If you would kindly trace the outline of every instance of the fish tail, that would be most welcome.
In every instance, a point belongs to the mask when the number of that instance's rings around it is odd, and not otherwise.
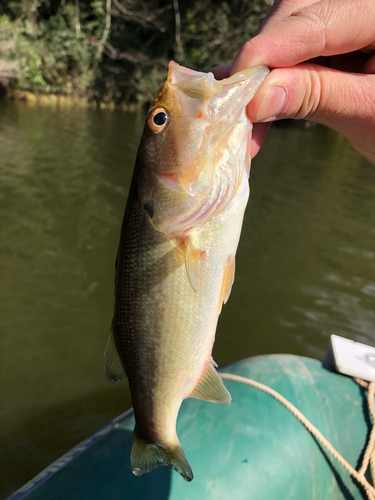
[[[178,472],[186,481],[190,482],[193,478],[193,473],[182,448],[179,442],[174,447],[167,447],[158,443],[149,443],[138,436],[136,429],[134,429],[131,454],[130,458],[132,471],[137,477],[144,473],[149,472],[162,465],[167,465]]]

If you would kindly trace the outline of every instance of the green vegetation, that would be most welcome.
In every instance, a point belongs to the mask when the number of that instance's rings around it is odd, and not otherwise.
[[[207,70],[211,67],[232,60],[241,45],[251,37],[268,10],[272,0],[189,0],[9,0],[0,3],[0,83],[10,96],[20,92],[30,92],[34,94],[55,94],[73,97],[84,97],[88,102],[141,104],[150,100],[165,76],[168,61],[172,59],[195,69]]]

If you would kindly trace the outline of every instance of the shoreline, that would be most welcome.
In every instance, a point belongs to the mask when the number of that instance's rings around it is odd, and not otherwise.
[[[67,107],[77,106],[83,108],[99,109],[118,110],[134,112],[137,111],[142,110],[143,106],[142,104],[132,103],[116,103],[113,101],[104,102],[106,101],[97,102],[94,100],[89,101],[87,97],[83,97],[63,94],[41,94],[28,91],[18,90],[13,91],[9,91],[8,94],[2,97],[1,101],[6,102],[22,102],[30,106],[63,107]]]
[[[87,97],[83,97],[64,94],[43,94],[20,90],[9,91],[7,95],[1,97],[0,102],[21,102],[31,107],[35,106],[57,108],[70,108],[74,106],[81,108],[95,110],[104,110],[130,112],[147,112],[150,103],[115,103],[114,101],[104,102],[89,101]],[[283,128],[288,127],[307,129],[324,126],[317,123],[304,120],[283,119],[278,121],[273,122],[273,127],[279,127]]]

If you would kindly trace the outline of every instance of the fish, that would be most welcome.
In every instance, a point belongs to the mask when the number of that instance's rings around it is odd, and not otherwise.
[[[122,226],[116,266],[114,315],[104,358],[106,376],[112,382],[128,378],[135,420],[130,459],[132,472],[137,476],[167,464],[189,482],[193,479],[193,473],[177,436],[176,422],[182,400],[191,397],[217,403],[230,403],[231,397],[217,372],[212,353],[218,319],[223,305],[228,301],[234,279],[236,253],[249,194],[250,155],[249,151],[252,125],[246,114],[246,107],[270,70],[263,66],[250,68],[222,80],[216,80],[213,74],[200,72],[183,67],[172,61],[169,65],[168,77],[157,92],[148,112],[137,155]]]

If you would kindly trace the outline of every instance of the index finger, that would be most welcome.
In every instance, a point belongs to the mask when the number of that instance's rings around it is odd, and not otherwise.
[[[333,55],[346,53],[358,50],[372,43],[375,37],[375,2],[371,0],[363,0],[359,2],[351,0],[324,0],[298,10],[262,32],[244,45],[237,56],[232,69],[232,73],[240,71],[247,67],[260,64],[266,65],[272,68],[292,66],[316,57]]]

